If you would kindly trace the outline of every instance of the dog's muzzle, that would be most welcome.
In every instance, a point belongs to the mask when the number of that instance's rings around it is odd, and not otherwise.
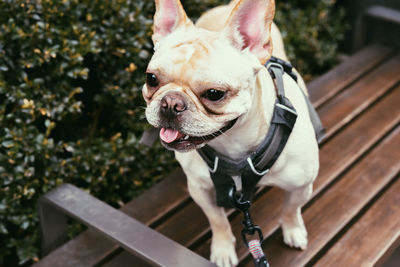
[[[234,119],[226,124],[226,125],[219,130],[209,135],[203,136],[190,136],[184,133],[183,133],[176,129],[172,128],[162,128],[160,131],[160,136],[161,142],[167,149],[172,150],[183,152],[191,150],[200,148],[208,142],[224,133],[232,127],[236,123],[237,119]]]

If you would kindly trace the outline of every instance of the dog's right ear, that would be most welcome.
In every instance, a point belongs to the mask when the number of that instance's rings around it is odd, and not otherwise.
[[[225,32],[233,45],[242,50],[247,49],[257,57],[263,65],[269,58],[272,54],[271,26],[275,11],[275,5],[274,0],[238,0],[230,15],[225,28]]]
[[[156,0],[156,12],[154,18],[154,31],[152,37],[153,43],[155,44],[179,27],[184,26],[190,26],[194,24],[191,21],[187,16],[179,0]]]

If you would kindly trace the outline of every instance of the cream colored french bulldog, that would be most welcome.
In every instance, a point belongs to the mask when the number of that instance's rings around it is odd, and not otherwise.
[[[195,25],[187,16],[179,0],[156,0],[156,9],[153,39],[155,52],[147,68],[147,81],[143,88],[143,96],[147,103],[146,116],[150,124],[157,128],[161,128],[160,138],[164,146],[175,151],[175,155],[186,175],[190,194],[207,216],[212,230],[211,261],[220,266],[233,266],[239,264],[235,249],[235,240],[224,209],[216,205],[215,191],[208,167],[196,150],[207,144],[220,153],[233,160],[241,159],[252,152],[264,139],[269,127],[276,97],[275,87],[271,76],[263,65],[272,55],[286,60],[282,39],[278,29],[273,23],[275,5],[273,0],[234,0],[228,5],[215,8],[204,14]],[[298,117],[290,137],[282,153],[269,172],[259,182],[259,186],[272,185],[279,186],[287,192],[281,219],[284,241],[288,246],[305,249],[307,245],[307,233],[301,214],[301,207],[312,195],[312,184],[317,175],[319,166],[318,146],[304,97],[298,86],[306,90],[303,80],[299,77],[298,84],[286,74],[283,76],[286,95],[298,112]],[[232,128],[226,127],[236,121]]]

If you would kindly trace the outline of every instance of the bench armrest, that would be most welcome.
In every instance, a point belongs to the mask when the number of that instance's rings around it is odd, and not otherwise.
[[[38,209],[42,239],[42,250],[45,255],[67,240],[67,229],[66,214],[87,226],[96,230],[131,253],[152,264],[166,266],[187,266],[188,262],[192,266],[215,266],[209,261],[181,245],[148,227],[118,210],[97,199],[89,194],[70,184],[64,184],[52,190],[40,198],[38,202]]]

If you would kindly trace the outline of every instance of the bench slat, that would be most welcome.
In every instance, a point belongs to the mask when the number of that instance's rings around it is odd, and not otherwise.
[[[316,264],[315,266],[330,266],[334,265],[339,266],[362,266],[375,265],[381,258],[383,253],[393,246],[400,237],[400,181],[398,178],[394,185],[392,185],[384,195],[378,199],[370,209],[352,226]]]
[[[176,214],[172,216],[159,227],[156,228],[156,230],[165,235],[186,246],[190,246],[195,241],[199,239],[203,234],[209,230],[208,220],[202,211],[200,207],[193,202],[185,207]]]
[[[106,263],[101,265],[103,267],[155,267],[143,261],[142,260],[141,262],[139,258],[133,256],[132,254],[125,252],[126,253],[121,253],[110,261]],[[134,260],[131,259],[134,257]]]
[[[326,73],[310,82],[307,86],[309,91],[310,98],[315,107],[318,107],[344,89],[350,84],[366,73],[371,69],[380,64],[389,56],[392,51],[390,48],[378,45],[371,45],[351,56],[350,58]]]
[[[397,163],[400,156],[400,126],[381,143],[357,165],[348,172],[305,211],[303,216],[305,223],[309,230],[308,234],[309,242],[308,248],[304,251],[289,248],[283,244],[281,234],[275,235],[264,243],[263,247],[268,255],[272,266],[303,266],[309,262],[339,231],[345,227],[370,200],[393,179],[397,176],[400,170],[400,164]],[[348,254],[356,253],[353,249]],[[337,266],[349,266],[345,264]]]
[[[318,110],[319,114],[323,119],[324,126],[327,130],[326,134],[327,138],[341,128],[374,102],[391,88],[397,84],[400,80],[399,69],[400,71],[400,54],[397,54],[396,56],[388,60],[386,63],[379,66],[373,70],[365,77],[354,84],[344,92],[338,95]],[[342,118],[338,124],[338,117]]]
[[[384,136],[389,131],[400,122],[400,109],[397,107],[400,102],[400,90],[397,88],[370,109],[361,117],[355,121],[344,130],[340,132],[332,139],[321,148],[320,157],[321,166],[319,175],[314,184],[314,189],[313,196],[318,194],[355,162],[372,146]],[[282,190],[276,188],[272,188],[252,205],[253,210],[252,215],[253,219],[263,230],[264,236],[268,236],[278,229],[278,221],[284,196]],[[202,256],[208,257],[209,253],[210,239],[195,250]],[[233,229],[235,236],[239,237],[241,228],[241,218],[239,217],[232,220]],[[242,259],[248,255],[247,249],[239,241],[237,247],[238,255]],[[372,122],[374,122],[374,127],[370,127]]]
[[[186,201],[190,200],[186,184],[186,178],[181,169],[177,169],[170,174],[156,185],[146,191],[146,194],[142,194],[126,204],[121,209],[123,212],[145,224],[150,225],[155,223],[164,216],[169,213]]]
[[[397,24],[400,24],[400,11],[396,10],[396,9],[378,5],[376,5],[367,9],[366,13],[365,15],[372,18],[378,19],[389,22]]]

